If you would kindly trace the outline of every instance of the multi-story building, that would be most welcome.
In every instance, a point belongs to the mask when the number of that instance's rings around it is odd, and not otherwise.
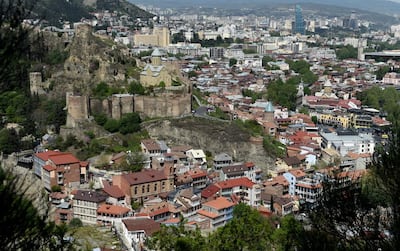
[[[338,151],[341,156],[345,156],[349,151],[361,154],[364,153],[374,153],[375,143],[372,134],[359,134],[354,132],[344,131],[340,131],[336,132],[321,132],[322,141],[321,145],[322,149],[331,148]]]
[[[351,125],[350,124],[351,121],[349,117],[344,115],[330,114],[318,114],[317,116],[318,122],[322,124],[335,126],[339,126],[343,128],[347,128]]]
[[[233,209],[235,205],[232,201],[227,198],[223,197],[219,197],[215,199],[207,202],[203,204],[202,209],[198,211],[198,214],[209,219],[210,221],[210,228],[213,229],[223,226],[229,221],[233,218]]]
[[[261,190],[260,185],[256,184],[246,177],[231,179],[225,181],[221,181],[211,185],[206,188],[202,190],[202,197],[207,200],[217,195],[223,196],[229,198],[233,196],[238,200],[251,206],[256,206],[260,204],[261,198]]]
[[[118,221],[118,222],[127,217],[132,216],[132,212],[129,208],[122,206],[116,205],[102,204],[98,207],[97,212],[97,221],[102,223],[109,224],[113,224],[113,223]]]
[[[226,180],[243,177],[247,177],[249,179],[253,182],[257,183],[261,181],[261,175],[262,171],[261,169],[256,167],[254,163],[250,162],[246,162],[248,163],[241,163],[239,164],[222,167],[220,174],[220,179],[222,180]]]
[[[222,153],[215,155],[214,160],[214,169],[216,170],[220,170],[222,167],[232,165],[233,163],[233,161],[231,156],[225,153]]]
[[[105,194],[98,192],[94,191],[90,191],[78,190],[73,198],[73,209],[74,217],[80,219],[84,223],[93,224],[97,224],[97,211],[101,204],[105,204],[107,197]]]
[[[312,204],[315,203],[322,192],[322,184],[320,181],[313,179],[309,178],[305,178],[297,182],[295,186],[295,195],[299,196],[299,197],[307,202]]]
[[[50,191],[53,186],[60,186],[66,188],[78,187],[82,183],[86,182],[88,178],[88,162],[82,162],[78,160],[75,156],[70,153],[66,153],[54,151],[50,151],[48,152],[38,153],[34,155],[34,173],[40,176],[45,188]],[[41,171],[38,169],[41,168]]]
[[[164,171],[154,170],[150,169],[150,170],[147,169],[140,172],[131,173],[113,176],[113,184],[119,187],[123,191],[126,196],[135,201],[146,200],[151,196],[158,196],[160,193],[172,191],[174,188],[174,183],[173,176],[166,176]]]
[[[128,241],[130,247],[135,248],[132,250],[141,250],[147,238],[157,231],[161,229],[160,223],[156,222],[148,217],[142,217],[138,218],[134,218],[126,219],[122,220],[122,234],[124,237],[124,239]]]

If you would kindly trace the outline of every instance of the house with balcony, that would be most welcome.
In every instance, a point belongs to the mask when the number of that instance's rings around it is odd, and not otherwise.
[[[289,191],[288,189],[289,195],[295,195],[295,191],[297,182],[305,178],[306,176],[305,172],[299,169],[295,169],[297,170],[290,170],[290,171],[283,174],[283,175],[288,182],[289,184]]]
[[[70,153],[54,152],[49,154],[37,156],[36,160],[37,160],[36,164],[41,165],[43,160],[47,159],[45,163],[42,167],[41,175],[41,179],[43,183],[45,188],[50,191],[52,187],[57,185],[64,188],[68,187],[69,188],[77,187],[81,184],[87,182],[88,176],[88,171],[89,163],[80,161],[73,155]]]
[[[142,151],[145,155],[150,157],[150,160],[152,157],[161,156],[165,153],[167,153],[169,148],[168,148],[164,142],[160,142],[153,139],[143,139],[145,140],[141,140],[141,147]]]
[[[180,205],[181,211],[182,216],[186,219],[187,219],[191,220],[193,217],[201,207],[201,191],[192,187],[190,188],[180,190],[173,194],[173,196],[168,199],[176,204]]]
[[[296,195],[307,203],[314,204],[322,193],[322,182],[313,178],[305,178],[303,179],[298,181],[295,186],[295,195]]]
[[[250,179],[252,181],[256,183],[260,182],[261,180],[261,176],[262,170],[255,165],[255,164],[251,162],[248,162],[244,163],[240,163],[223,167],[221,168],[220,175],[220,180],[226,180],[238,178],[242,177],[246,177]]]
[[[216,155],[215,156],[213,160],[215,170],[219,170],[223,167],[232,165],[233,164],[233,160],[231,156],[225,153],[221,153]]]
[[[225,181],[221,181],[210,185],[204,189],[203,189],[202,193],[202,197],[209,200],[219,196],[223,196],[229,198],[233,197],[242,202],[247,204],[251,206],[256,206],[260,204],[261,198],[261,190],[260,185],[253,182],[245,176],[241,178],[231,179]]]
[[[202,205],[202,209],[198,210],[198,215],[200,215],[204,217],[209,219],[210,223],[210,229],[215,229],[219,227],[223,226],[233,218],[233,209],[235,205],[230,199],[223,197],[219,197],[215,199],[207,202]]]
[[[106,203],[106,200],[108,196],[101,192],[81,190],[77,190],[73,198],[73,209],[74,217],[80,219],[83,223],[90,224],[97,224],[97,211],[100,206]]]
[[[161,227],[159,223],[147,217],[133,217],[135,218],[123,219],[121,225],[123,238],[128,241],[128,245],[134,249],[132,250],[143,250],[146,239],[152,236],[155,232],[159,231]]]
[[[154,200],[146,202],[144,206],[140,209],[140,212],[136,213],[135,216],[139,216],[142,217],[144,216],[149,217],[155,221],[159,222],[163,222],[167,220],[175,218],[179,218],[182,208],[177,204],[166,201],[162,201],[158,198],[154,199]]]
[[[113,225],[115,221],[116,222],[120,222],[123,219],[129,217],[133,215],[131,209],[128,208],[123,206],[106,204],[102,204],[98,207],[97,212],[97,221],[100,223],[105,224],[109,224]]]
[[[185,175],[186,175],[190,176],[192,180],[191,184],[193,188],[200,189],[201,189],[205,188],[208,180],[206,171],[199,168],[195,168],[186,172]]]

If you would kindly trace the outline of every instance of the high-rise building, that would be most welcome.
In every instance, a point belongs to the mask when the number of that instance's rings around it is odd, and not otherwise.
[[[296,5],[295,10],[295,17],[294,32],[295,34],[299,33],[304,35],[305,34],[305,30],[304,21],[302,14],[302,9],[300,5]]]

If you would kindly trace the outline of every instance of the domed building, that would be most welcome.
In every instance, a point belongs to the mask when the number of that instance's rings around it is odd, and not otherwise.
[[[332,84],[329,79],[324,83],[324,90],[323,88],[320,92],[316,92],[315,95],[317,97],[329,99],[338,99],[338,98],[332,90]]]

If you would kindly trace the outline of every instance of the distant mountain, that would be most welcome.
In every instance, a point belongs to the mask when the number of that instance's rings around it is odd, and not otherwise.
[[[252,8],[257,6],[261,6],[282,4],[311,3],[331,5],[370,11],[390,15],[398,15],[400,12],[400,3],[386,0],[323,0],[325,1],[317,0],[165,0],[161,1],[155,0],[129,0],[131,3],[140,4],[152,5],[164,8],[171,7],[169,8],[198,6],[206,7],[243,8]]]
[[[92,16],[91,13],[96,10],[103,10],[118,11],[136,18],[149,18],[155,16],[141,9],[135,5],[125,0],[28,0],[33,2],[33,14],[36,16],[48,21],[51,25],[59,25],[61,20],[76,22],[81,20],[81,18],[88,18]]]

